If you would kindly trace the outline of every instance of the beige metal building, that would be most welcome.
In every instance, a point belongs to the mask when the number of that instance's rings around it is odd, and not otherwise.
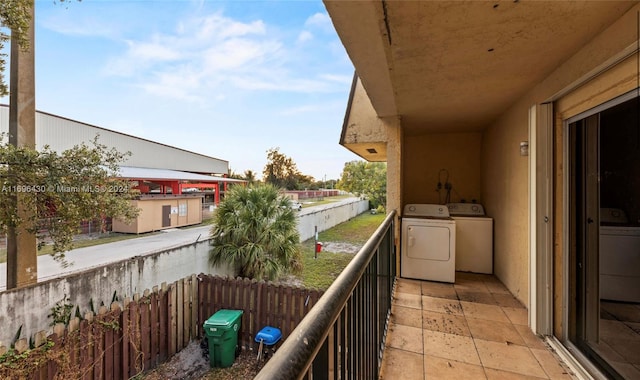
[[[131,152],[120,169],[120,176],[128,179],[144,194],[132,203],[141,210],[138,218],[130,224],[114,220],[112,226],[114,232],[140,233],[201,223],[203,218],[203,213],[209,213],[209,208],[219,202],[229,183],[245,182],[224,177],[228,172],[229,165],[227,161],[95,126],[46,113],[36,111],[36,150],[48,144],[54,150],[60,152],[83,143],[91,147],[91,142],[97,135],[100,143],[121,152]],[[9,133],[9,106],[0,104],[0,132]],[[182,193],[185,188],[196,192]]]
[[[123,165],[133,167],[167,169],[197,173],[225,175],[228,173],[229,165],[228,161],[192,152],[175,147],[69,119],[40,111],[36,111],[36,149],[48,144],[54,151],[62,151],[83,143],[89,145],[95,137],[99,135],[99,142],[109,147],[114,147],[121,152],[132,152],[131,156],[127,158]],[[0,132],[8,133],[9,117],[9,106],[0,104]]]
[[[529,310],[529,325],[534,332],[544,336],[575,368],[581,378],[640,378],[640,360],[637,355],[640,339],[634,320],[640,320],[636,288],[640,290],[640,101],[639,39],[640,5],[634,1],[323,1],[357,72],[342,130],[341,144],[367,160],[388,162],[387,206],[400,212],[406,203],[439,203],[437,185],[442,169],[449,173],[453,201],[477,199],[494,220],[494,273]]]

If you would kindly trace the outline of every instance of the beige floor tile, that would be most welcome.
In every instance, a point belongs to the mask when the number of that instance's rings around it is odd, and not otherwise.
[[[473,340],[469,337],[427,330],[424,330],[424,353],[430,355],[438,357],[467,363],[476,365],[480,365],[480,360],[477,353]]]
[[[613,368],[622,376],[626,379],[640,379],[640,370],[635,366],[631,364],[624,362],[610,362]]]
[[[507,323],[481,319],[471,318],[467,318],[467,323],[472,336],[475,339],[480,339],[498,342],[508,344],[515,344],[524,346],[525,342],[521,336],[511,323]]]
[[[535,380],[546,379],[542,378],[531,376],[522,375],[517,373],[487,368],[484,368],[486,376],[488,380]]]
[[[432,282],[424,282],[422,285],[422,295],[440,298],[444,298],[453,300],[457,300],[457,294],[453,285],[449,284],[438,283]]]
[[[463,315],[462,307],[459,302],[460,301],[443,298],[439,298],[428,296],[422,296],[422,306],[423,310],[427,310],[441,313],[446,314]]]
[[[453,287],[458,291],[470,291],[490,293],[484,281],[480,280],[464,279],[457,279]]]
[[[456,279],[458,279],[462,281],[470,281],[479,282],[490,281],[496,278],[492,275],[489,275],[485,274],[469,272],[456,272]]]
[[[510,322],[514,324],[523,325],[528,326],[528,313],[527,309],[522,308],[502,307],[503,312],[506,314]]]
[[[481,366],[473,365],[461,362],[436,357],[429,355],[425,355],[425,378],[428,379],[447,380],[478,379],[486,379],[483,368]]]
[[[423,281],[421,282],[422,288],[422,290],[437,289],[454,289],[454,284],[441,282],[429,281]]]
[[[475,339],[474,341],[483,366],[490,368],[513,372],[525,375],[546,378],[546,374],[528,347],[522,346]]]
[[[416,294],[400,293],[396,292],[393,300],[393,304],[398,306],[409,307],[417,309],[422,309],[421,300],[421,296]]]
[[[421,289],[422,285],[421,281],[416,280],[404,279],[399,279],[396,288],[396,292],[421,295]]]
[[[496,305],[492,305],[480,304],[463,301],[459,303],[461,303],[465,317],[470,318],[486,319],[495,321],[508,323],[509,320],[503,311],[500,307]]]
[[[534,355],[545,372],[550,379],[563,379],[567,380],[572,379],[570,372],[567,368],[562,365],[558,358],[557,358],[549,351],[545,349],[531,349],[531,351]]]
[[[419,309],[394,305],[393,304],[392,309],[391,317],[390,321],[396,324],[414,327],[422,328],[422,311]]]
[[[419,328],[408,326],[394,324],[390,324],[389,329],[389,334],[387,338],[387,346],[395,348],[422,354],[423,352],[423,330]]]
[[[529,326],[523,325],[513,325],[523,339],[526,345],[531,348],[548,349],[544,342],[542,338],[539,337],[534,334]]]
[[[444,298],[456,301],[458,300],[458,294],[453,287],[449,288],[429,288],[425,289],[423,286],[422,291],[422,295],[427,296],[433,297]]]
[[[479,303],[493,305],[498,305],[492,294],[488,292],[474,291],[464,289],[466,290],[457,290],[459,300],[469,302],[475,303]]]
[[[385,380],[395,380],[399,379],[418,380],[424,380],[424,372],[423,355],[387,347],[384,352],[383,360],[381,370],[380,379]]]
[[[524,306],[520,303],[520,301],[510,294],[506,294],[498,293],[497,294],[493,294],[494,299],[495,299],[497,304],[502,307],[523,308],[524,310]]]
[[[463,316],[446,314],[429,311],[423,311],[423,328],[429,330],[465,336],[471,336],[466,320]]]
[[[485,281],[485,284],[487,288],[491,293],[504,294],[511,294],[507,288],[501,283],[497,280],[493,281]]]

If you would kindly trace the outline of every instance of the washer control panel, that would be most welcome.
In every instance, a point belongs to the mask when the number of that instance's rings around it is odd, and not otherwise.
[[[484,208],[481,204],[473,203],[450,203],[446,205],[451,216],[485,216]]]

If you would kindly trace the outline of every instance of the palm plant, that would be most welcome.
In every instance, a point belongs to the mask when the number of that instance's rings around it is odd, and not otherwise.
[[[300,272],[302,264],[297,227],[296,213],[289,206],[289,200],[281,195],[276,187],[262,184],[255,186],[235,186],[228,192],[215,213],[211,234],[212,238],[209,259],[211,265],[227,264],[237,269],[239,276],[260,279],[272,280],[288,272]]]

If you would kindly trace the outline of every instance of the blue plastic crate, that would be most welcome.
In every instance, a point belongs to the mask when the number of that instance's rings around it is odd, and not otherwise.
[[[258,343],[262,340],[265,345],[270,346],[274,345],[281,339],[282,335],[280,329],[270,326],[266,326],[259,331],[256,335],[254,340]]]

